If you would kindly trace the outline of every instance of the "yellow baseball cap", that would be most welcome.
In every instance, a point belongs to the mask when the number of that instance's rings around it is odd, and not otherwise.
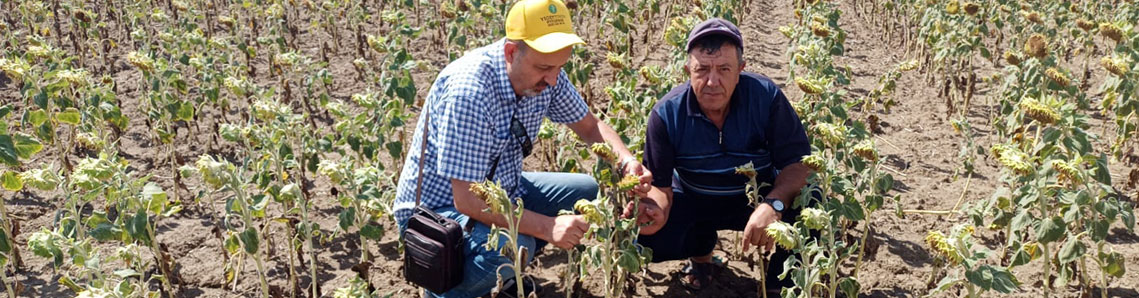
[[[533,49],[543,53],[555,52],[571,45],[585,44],[583,40],[573,32],[569,11],[563,2],[558,0],[521,0],[513,5],[506,18],[506,38],[514,40],[522,40]]]

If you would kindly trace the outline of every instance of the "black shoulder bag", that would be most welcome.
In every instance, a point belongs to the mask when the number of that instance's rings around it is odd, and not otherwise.
[[[462,227],[454,220],[440,215],[425,206],[420,205],[426,148],[430,123],[429,108],[425,106],[424,113],[426,117],[419,165],[419,175],[417,179],[416,206],[413,215],[408,221],[404,236],[405,245],[404,256],[404,275],[408,281],[436,293],[443,293],[453,288],[461,282],[463,274],[462,238],[463,234]]]

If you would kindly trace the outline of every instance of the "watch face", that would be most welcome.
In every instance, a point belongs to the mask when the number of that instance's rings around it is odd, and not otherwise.
[[[784,205],[782,201],[773,199],[771,202],[771,204],[774,210],[778,212],[782,212],[784,209]]]

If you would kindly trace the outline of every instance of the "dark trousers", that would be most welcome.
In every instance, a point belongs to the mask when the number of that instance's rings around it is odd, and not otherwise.
[[[719,239],[717,233],[721,230],[743,231],[754,209],[748,206],[748,200],[745,196],[719,197],[689,196],[683,193],[674,193],[673,202],[667,222],[663,228],[653,235],[640,236],[638,242],[643,245],[652,249],[654,263],[710,255]],[[792,253],[777,247],[768,264],[767,273],[768,287],[788,287],[793,286],[790,279],[779,281],[777,276],[783,272],[783,263]],[[787,209],[782,215],[782,220],[793,224],[799,216],[801,209]]]

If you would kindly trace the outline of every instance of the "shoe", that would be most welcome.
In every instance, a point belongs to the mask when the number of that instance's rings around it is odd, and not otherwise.
[[[719,258],[713,258],[713,261],[708,263],[698,263],[690,261],[681,270],[678,278],[682,285],[686,288],[693,291],[700,291],[710,286],[715,277],[719,275],[726,267]]]

